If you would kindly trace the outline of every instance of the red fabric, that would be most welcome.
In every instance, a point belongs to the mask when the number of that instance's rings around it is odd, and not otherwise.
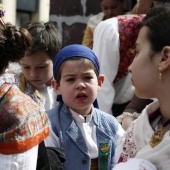
[[[118,16],[119,33],[120,39],[120,62],[117,75],[114,81],[114,83],[116,82],[128,74],[128,68],[129,66],[132,62],[135,56],[135,44],[139,31],[142,25],[141,22],[142,18],[143,20],[144,15],[129,15],[131,14],[127,15]]]

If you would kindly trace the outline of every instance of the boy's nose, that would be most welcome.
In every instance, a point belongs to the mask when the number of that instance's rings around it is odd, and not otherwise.
[[[82,82],[78,82],[76,86],[77,89],[81,89],[86,87],[84,83]]]

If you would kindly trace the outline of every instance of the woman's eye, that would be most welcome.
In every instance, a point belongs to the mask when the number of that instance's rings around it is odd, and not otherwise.
[[[139,52],[136,50],[135,51],[135,56],[137,56]]]

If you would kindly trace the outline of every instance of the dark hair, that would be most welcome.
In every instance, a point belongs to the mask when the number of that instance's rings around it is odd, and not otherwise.
[[[56,54],[60,49],[62,45],[62,40],[61,36],[57,30],[57,29],[52,22],[47,22],[39,21],[41,22],[35,21],[27,23],[24,27],[25,28],[30,32],[33,37],[34,41],[33,44],[29,50],[29,55],[35,54],[37,52],[41,51],[47,53],[52,60]]]
[[[3,24],[5,25],[0,24],[0,74],[2,74],[8,66],[9,62],[16,62],[18,61],[25,55],[26,51],[31,44],[32,42],[32,37],[28,31],[26,29],[15,26],[10,23]]]
[[[158,52],[162,50],[164,46],[169,46],[170,44],[170,6],[168,5],[163,5],[161,6],[155,7],[150,9],[146,15],[146,16],[143,20],[143,25],[148,27],[149,28],[147,36],[149,41],[150,41],[152,50],[156,52]]]

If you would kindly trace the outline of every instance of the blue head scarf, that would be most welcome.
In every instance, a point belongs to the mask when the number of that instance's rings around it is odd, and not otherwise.
[[[100,70],[99,63],[97,58],[93,51],[89,48],[85,46],[77,44],[73,44],[75,45],[69,45],[61,49],[57,54],[54,59],[53,66],[53,74],[55,78],[59,69],[59,68],[64,61],[70,58],[75,57],[86,58],[90,60],[91,60],[95,67],[97,71],[97,72],[99,76]],[[62,101],[62,99],[61,95],[58,95],[57,97],[57,101]],[[98,108],[98,104],[96,99],[94,103],[93,103],[96,108]]]
[[[54,77],[56,76],[60,66],[64,61],[70,58],[75,57],[86,58],[92,61],[96,69],[98,74],[100,73],[100,69],[98,60],[96,56],[93,51],[89,48],[85,46],[77,44],[73,44],[75,45],[69,45],[61,49],[57,54],[54,59],[54,64],[53,71]]]

